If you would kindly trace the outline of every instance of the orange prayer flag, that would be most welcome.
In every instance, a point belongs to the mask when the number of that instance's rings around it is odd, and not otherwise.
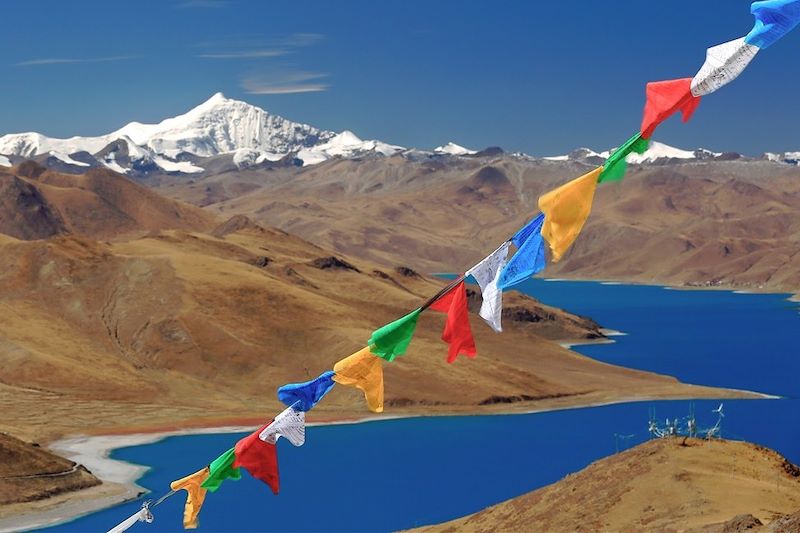
[[[590,213],[598,179],[603,170],[601,166],[584,175],[561,186],[540,197],[538,205],[540,209],[545,215],[545,220],[541,231],[542,235],[547,241],[551,249],[553,262],[559,261],[563,255],[576,239]]]
[[[370,352],[369,346],[343,359],[335,364],[333,380],[343,385],[353,386],[363,391],[369,408],[372,412],[382,412],[384,404],[384,386],[382,364],[382,359]]]
[[[193,474],[172,482],[170,486],[172,490],[177,491],[182,489],[187,491],[187,498],[184,511],[183,525],[185,529],[194,529],[198,527],[198,516],[204,502],[206,496],[207,490],[200,485],[209,477],[209,467],[206,467],[201,470]]]

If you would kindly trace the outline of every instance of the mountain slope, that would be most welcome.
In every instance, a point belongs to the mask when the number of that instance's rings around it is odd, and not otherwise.
[[[147,188],[109,170],[94,169],[80,175],[58,173],[47,170],[32,162],[27,162],[18,167],[0,170],[0,232],[21,239],[38,239],[68,232],[99,239],[117,237],[126,233],[165,229],[203,230],[212,228],[215,220],[213,215],[195,207],[164,198]]]
[[[236,418],[255,421],[280,409],[273,391],[283,383],[310,379],[362,346],[373,329],[403,314],[439,288],[442,283],[404,270],[393,271],[356,259],[329,260],[330,253],[276,230],[235,226],[212,235],[171,230],[128,241],[106,243],[70,236],[41,241],[0,240],[0,350],[5,360],[0,372],[0,407],[7,413],[0,426],[24,437],[54,436],[66,432],[191,422],[204,424]],[[450,365],[445,362],[446,347],[440,339],[444,316],[425,315],[407,356],[385,367],[388,412],[473,412],[601,402],[616,398],[728,396],[730,392],[681,385],[673,379],[607,365],[573,354],[548,338],[598,335],[594,325],[539,307],[534,300],[510,297],[509,306],[529,310],[507,321],[504,335],[497,335],[475,319],[473,325],[480,357]],[[337,387],[315,411],[316,416],[364,414],[363,398],[355,391]]]
[[[100,480],[87,471],[84,467],[50,453],[36,444],[29,444],[4,433],[0,433],[0,506],[44,499],[59,494],[79,490],[101,484]]]
[[[413,160],[397,155],[386,158],[329,161],[313,167],[246,171],[210,176],[192,183],[173,181],[160,183],[159,192],[226,214],[242,213],[337,251],[390,265],[401,260],[423,271],[456,271],[470,267],[538,212],[537,200],[541,194],[588,171],[592,166],[571,161],[530,160],[511,155],[491,157],[424,158]],[[800,168],[766,161],[692,160],[679,163],[633,166],[624,181],[600,186],[586,228],[562,262],[548,267],[548,276],[629,280],[680,285],[718,285],[742,288],[797,291],[800,279]]]
[[[602,459],[554,484],[496,505],[464,518],[418,530],[434,532],[545,531],[695,531],[715,532],[767,530],[754,527],[759,523],[784,522],[776,517],[797,511],[800,506],[800,470],[777,453],[746,442],[691,440],[683,447],[680,439],[651,440],[630,450]],[[736,522],[750,526],[735,530]],[[758,518],[745,520],[746,515]],[[795,529],[777,529],[788,532]]]

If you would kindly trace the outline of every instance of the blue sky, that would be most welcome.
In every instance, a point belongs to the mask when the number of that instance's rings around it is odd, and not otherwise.
[[[537,155],[560,154],[582,145],[601,150],[621,143],[639,128],[646,81],[693,76],[703,61],[706,48],[745,35],[753,25],[748,2],[737,0],[676,0],[644,2],[640,0],[506,1],[431,0],[331,1],[166,0],[141,2],[12,0],[2,3],[3,30],[0,34],[0,133],[38,131],[51,136],[92,135],[110,132],[133,120],[153,122],[182,113],[219,91],[289,118],[333,130],[350,129],[363,138],[376,138],[401,145],[431,148],[450,140],[474,148],[496,145]],[[689,124],[673,119],[658,130],[654,139],[684,148],[702,147],[755,154],[765,151],[800,150],[798,90],[800,83],[800,33],[799,29],[760,54],[738,80],[705,99]]]

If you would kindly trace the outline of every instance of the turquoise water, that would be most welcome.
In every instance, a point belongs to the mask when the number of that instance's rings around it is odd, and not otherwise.
[[[449,520],[550,483],[620,448],[646,440],[648,412],[654,408],[659,418],[686,416],[690,401],[662,401],[625,404],[527,415],[435,417],[309,428],[306,445],[298,449],[280,440],[281,495],[274,497],[266,486],[249,478],[225,484],[219,492],[209,495],[201,515],[200,531],[388,531]],[[797,398],[800,355],[797,345],[800,320],[797,304],[786,302],[786,295],[754,295],[717,291],[677,291],[656,287],[531,280],[520,287],[544,302],[593,318],[605,327],[625,332],[614,344],[582,346],[575,349],[596,359],[677,376],[684,381],[760,391],[785,397],[781,400],[725,401],[724,436],[750,440],[776,449],[792,460],[800,463],[800,403]],[[151,466],[139,483],[160,495],[172,480],[192,472],[232,445],[241,435],[223,434],[173,437],[154,444],[117,450],[115,458]],[[140,504],[134,502],[102,511],[52,529],[63,531],[104,531],[134,512]],[[131,531],[180,531],[183,495],[168,499],[154,511],[154,524],[137,524]],[[710,427],[717,419],[711,411],[720,402],[694,401],[700,427]],[[623,442],[614,435],[634,435]]]

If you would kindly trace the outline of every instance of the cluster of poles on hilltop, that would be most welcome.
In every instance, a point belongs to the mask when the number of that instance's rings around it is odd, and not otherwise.
[[[371,412],[383,412],[383,362],[390,362],[407,351],[421,313],[428,309],[447,314],[442,338],[448,345],[447,361],[452,364],[459,355],[475,357],[477,352],[468,317],[465,279],[471,275],[480,286],[483,300],[479,314],[494,331],[501,332],[502,295],[504,290],[544,270],[547,262],[545,249],[549,247],[549,261],[557,263],[579,235],[590,212],[598,183],[621,180],[626,170],[626,158],[629,154],[646,152],[652,134],[660,123],[680,110],[686,122],[699,105],[701,98],[716,91],[737,77],[760,51],[767,48],[800,23],[800,0],[768,0],[754,2],[750,9],[756,20],[754,26],[746,36],[708,49],[705,62],[694,77],[647,83],[646,101],[640,130],[612,153],[603,165],[541,196],[538,203],[541,212],[489,255],[415,310],[373,332],[366,347],[336,363],[331,370],[308,382],[288,384],[278,388],[278,397],[288,408],[198,471],[171,483],[171,490],[154,502],[145,502],[139,511],[109,531],[123,532],[138,522],[153,522],[152,509],[181,489],[187,491],[183,522],[184,528],[197,528],[200,511],[208,492],[216,492],[226,479],[241,479],[241,468],[265,483],[277,495],[280,483],[276,443],[281,436],[296,447],[305,443],[305,413],[314,407],[337,383],[361,389]],[[512,257],[507,258],[513,244],[516,250]]]

